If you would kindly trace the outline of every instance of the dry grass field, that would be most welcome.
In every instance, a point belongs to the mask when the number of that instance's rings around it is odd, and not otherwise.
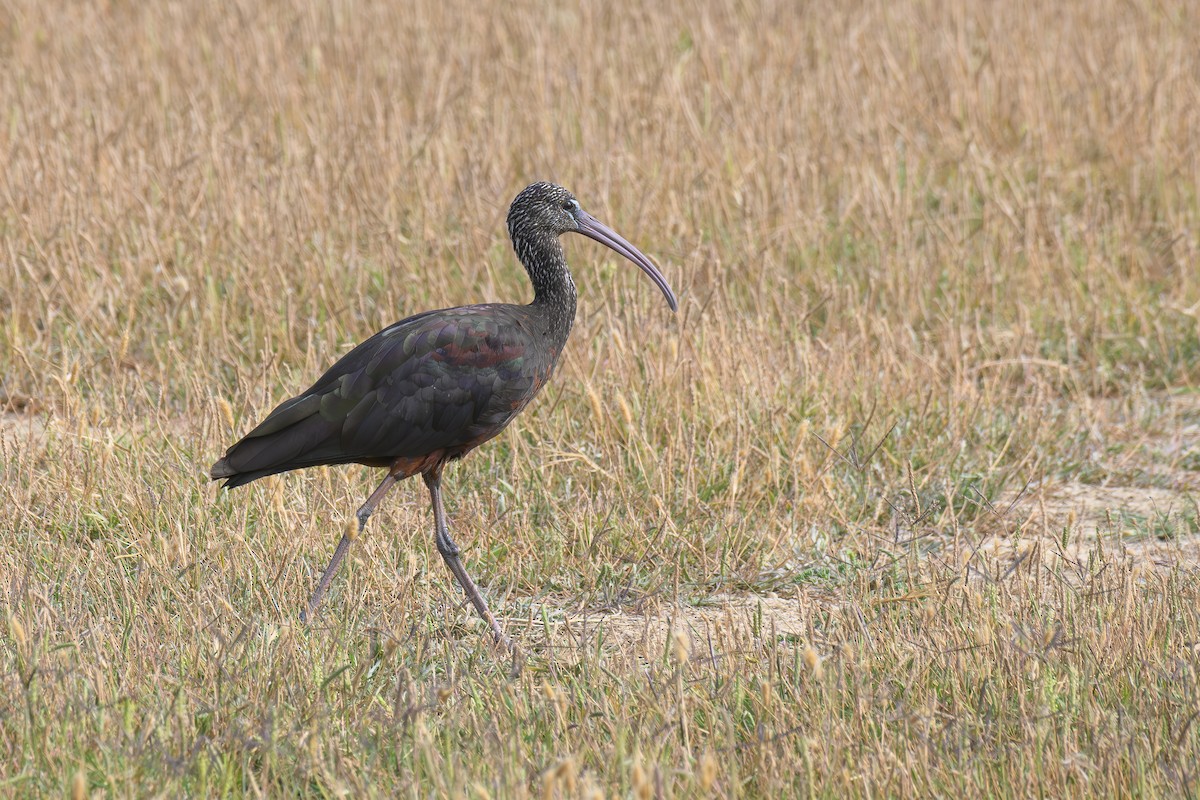
[[[3,796],[820,797],[1197,797],[1200,776],[1200,5],[1180,0],[575,3],[351,2],[16,2],[0,2],[0,788]],[[417,310],[531,297],[503,226],[509,200],[531,179],[555,179],[659,262],[681,298],[678,316],[635,268],[580,236],[564,240],[581,296],[576,328],[554,381],[508,431],[447,472],[449,515],[467,564],[521,648],[515,660],[496,652],[436,552],[426,492],[417,480],[394,492],[353,550],[313,627],[297,618],[339,535],[380,476],[364,467],[319,468],[220,493],[205,473],[224,448],[357,341]]]

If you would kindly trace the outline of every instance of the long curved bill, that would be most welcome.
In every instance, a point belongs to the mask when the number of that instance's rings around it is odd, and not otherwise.
[[[672,312],[677,311],[677,300],[665,277],[647,256],[613,230],[580,208],[575,214],[579,233],[603,244],[631,261],[649,276],[663,293]]]

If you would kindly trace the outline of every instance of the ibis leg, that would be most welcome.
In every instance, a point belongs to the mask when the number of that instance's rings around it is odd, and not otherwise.
[[[424,473],[424,479],[430,491],[435,520],[437,548],[450,569],[479,614],[489,625],[496,643],[511,649],[511,643],[489,608],[482,594],[459,560],[459,549],[449,535],[440,489],[441,469],[437,469]]]
[[[320,604],[333,577],[345,556],[351,542],[355,539],[357,534],[354,535],[347,533],[341,539],[310,600],[306,611],[301,613],[301,621],[307,623],[313,616]],[[396,474],[389,473],[357,512],[358,526],[358,534],[361,534],[377,505],[396,481]]]

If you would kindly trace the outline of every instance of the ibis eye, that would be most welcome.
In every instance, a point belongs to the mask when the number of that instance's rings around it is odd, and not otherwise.
[[[570,212],[573,212],[579,209],[579,203],[574,199],[570,199],[565,201],[562,206],[563,210]]]

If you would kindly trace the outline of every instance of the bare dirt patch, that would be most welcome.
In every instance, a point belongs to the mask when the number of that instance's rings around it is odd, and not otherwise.
[[[632,647],[645,659],[653,660],[674,649],[682,648],[689,653],[702,651],[717,641],[725,643],[753,636],[787,637],[805,641],[811,634],[813,614],[820,607],[829,607],[824,593],[812,589],[788,598],[775,595],[715,595],[700,605],[653,603],[627,610],[572,615],[565,620],[561,633],[577,641],[602,634],[602,638],[622,650]]]
[[[1179,565],[1200,566],[1200,399],[1193,394],[1152,397],[1144,407],[1115,407],[1115,403],[1096,402],[1090,419],[1085,420],[1096,443],[1095,469],[1102,477],[1096,484],[1082,481],[1050,481],[1007,494],[995,505],[1011,522],[1007,535],[993,536],[981,543],[981,550],[1003,556],[1019,557],[1033,547],[1050,545],[1065,558],[1086,559],[1091,551],[1108,546],[1121,548],[1134,565],[1166,569]]]
[[[1039,490],[1016,504],[1010,514],[1012,519],[1025,521],[1013,525],[1009,534],[988,537],[980,543],[979,552],[1003,559],[1020,560],[1040,547],[1078,564],[1086,563],[1091,554],[1104,550],[1116,550],[1126,558],[1131,568],[1164,570],[1200,568],[1200,536],[1197,529],[1198,510],[1196,496],[1179,491],[1146,487],[1110,487],[1067,483]]]
[[[6,448],[29,450],[40,449],[44,444],[46,437],[46,423],[44,417],[36,414],[6,412],[0,414],[0,443]]]

